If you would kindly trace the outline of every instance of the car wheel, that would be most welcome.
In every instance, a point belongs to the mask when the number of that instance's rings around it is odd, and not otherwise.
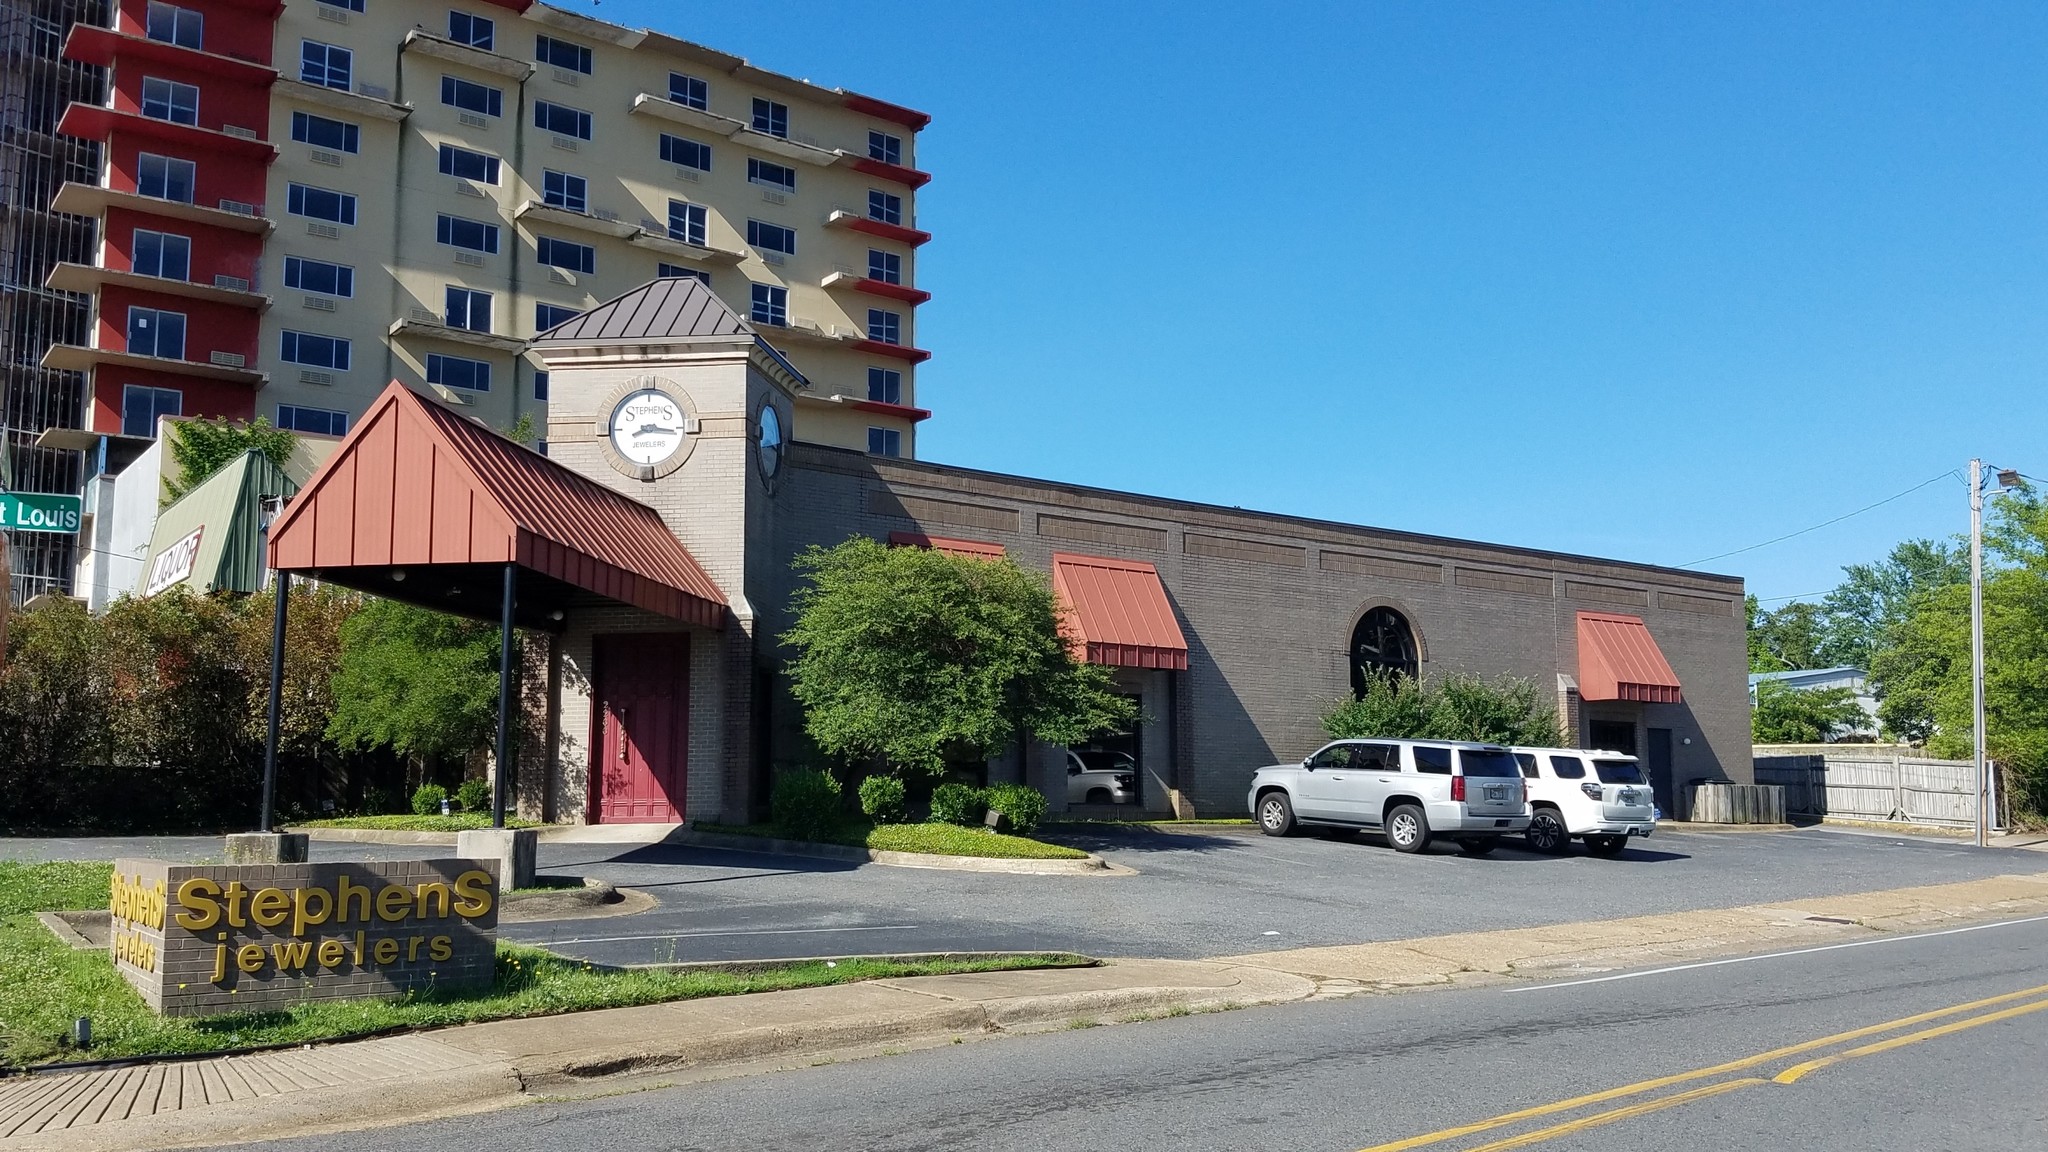
[[[1261,831],[1268,836],[1283,837],[1291,834],[1297,826],[1288,796],[1282,791],[1273,791],[1266,794],[1259,800],[1258,821]]]
[[[1388,814],[1386,820],[1386,836],[1391,846],[1400,852],[1415,853],[1423,851],[1429,845],[1430,835],[1425,814],[1418,805],[1404,804],[1395,807]]]
[[[1587,837],[1587,846],[1590,853],[1597,856],[1608,857],[1618,855],[1627,844],[1627,836],[1604,835]]]
[[[1466,839],[1459,842],[1461,851],[1464,855],[1479,857],[1491,854],[1498,845],[1497,839],[1491,837]]]
[[[1541,853],[1554,854],[1564,851],[1569,842],[1570,836],[1557,811],[1549,808],[1537,808],[1533,814],[1525,836],[1532,849]]]
[[[1112,794],[1106,789],[1096,788],[1089,791],[1086,797],[1086,804],[1110,804],[1114,802]]]

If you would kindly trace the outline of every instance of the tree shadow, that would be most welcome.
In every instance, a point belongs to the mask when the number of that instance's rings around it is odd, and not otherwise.
[[[1075,824],[1042,825],[1035,834],[1037,839],[1089,852],[1153,853],[1176,852],[1212,852],[1244,848],[1257,831],[1247,826],[1240,832],[1228,832],[1220,828],[1198,830],[1188,827],[1167,827],[1139,824]]]
[[[561,860],[551,856],[547,862],[550,871],[602,865],[619,866],[672,866],[731,869],[736,868],[780,874],[829,873],[852,871],[867,865],[865,861],[821,858],[739,849],[715,848],[687,844],[660,843],[648,845],[621,846],[626,850],[615,853],[592,852],[587,859]],[[577,845],[583,848],[602,849],[602,845]]]

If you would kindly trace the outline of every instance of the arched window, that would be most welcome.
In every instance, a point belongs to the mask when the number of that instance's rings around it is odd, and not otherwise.
[[[1362,697],[1372,676],[1390,674],[1397,677],[1415,677],[1419,670],[1417,646],[1412,628],[1404,616],[1394,609],[1382,606],[1371,609],[1358,622],[1353,631],[1350,644],[1351,676],[1354,695]]]

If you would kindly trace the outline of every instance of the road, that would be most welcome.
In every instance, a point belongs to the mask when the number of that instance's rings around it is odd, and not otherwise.
[[[1575,983],[1362,997],[977,1042],[952,1047],[334,1137],[260,1145],[271,1152],[373,1147],[403,1152],[538,1152],[563,1148],[672,1152],[1156,1151],[1392,1152],[1410,1148],[1497,1152],[1520,1147],[1596,1152],[1719,1149],[2020,1151],[2048,1146],[2048,1110],[2038,1080],[2048,1056],[2048,923],[2033,922]]]
[[[1415,857],[1396,853],[1373,839],[1265,838],[1244,827],[1167,833],[1133,829],[1051,833],[1135,869],[1135,876],[1037,877],[885,867],[664,845],[543,844],[541,871],[587,874],[652,893],[660,906],[628,917],[507,925],[503,935],[604,963],[758,959],[899,952],[1063,949],[1103,956],[1194,958],[1284,948],[1367,942],[1752,904],[2048,870],[2048,856],[1941,840],[1814,830],[1778,833],[1707,833],[1666,829],[1614,859],[1538,856],[1507,847],[1487,859],[1461,857],[1454,848]],[[117,855],[219,856],[219,839],[0,841],[0,855],[107,859]],[[446,854],[446,847],[316,843],[315,860],[406,858]]]

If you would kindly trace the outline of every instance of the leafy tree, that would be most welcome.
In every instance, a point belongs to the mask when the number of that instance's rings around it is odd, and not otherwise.
[[[1752,597],[1749,602],[1750,618],[1749,649],[1750,671],[1767,672],[1825,667],[1822,647],[1827,628],[1827,621],[1820,606],[1809,602],[1795,601],[1775,610],[1759,610]]]
[[[1863,726],[1868,718],[1848,688],[1797,689],[1776,681],[1765,680],[1757,684],[1757,702],[1752,714],[1753,740],[1758,743],[1779,743],[1802,744],[1823,743]]]
[[[1868,669],[1876,651],[1885,643],[1886,634],[1904,619],[1915,596],[1927,591],[1968,582],[1968,559],[1964,547],[1954,542],[1919,539],[1900,542],[1881,562],[1846,566],[1842,583],[1821,600],[1825,631],[1816,667],[1846,665]]]
[[[1427,738],[1557,747],[1563,739],[1555,708],[1545,698],[1536,680],[1507,676],[1489,680],[1475,675],[1449,674],[1428,680],[1385,675],[1369,678],[1364,695],[1337,703],[1322,719],[1330,738]]]
[[[341,626],[339,655],[332,686],[333,710],[325,735],[342,748],[389,747],[409,758],[427,762],[462,756],[487,744],[495,732],[500,637],[496,626],[384,599],[371,598]]]
[[[262,416],[250,422],[197,419],[179,421],[172,424],[168,447],[178,471],[167,483],[169,498],[175,500],[190,491],[219,469],[253,449],[260,451],[276,466],[283,468],[297,442],[296,434],[289,430],[272,427]]]
[[[1109,669],[1077,660],[1060,632],[1060,609],[1046,577],[1005,560],[978,560],[927,549],[885,547],[872,539],[856,538],[830,549],[812,547],[793,562],[807,581],[793,599],[798,621],[780,639],[796,651],[788,663],[792,692],[805,709],[805,730],[825,754],[852,760],[882,759],[893,766],[940,775],[950,759],[986,759],[1026,736],[1066,745],[1126,727],[1136,719],[1133,705],[1116,692]]]

